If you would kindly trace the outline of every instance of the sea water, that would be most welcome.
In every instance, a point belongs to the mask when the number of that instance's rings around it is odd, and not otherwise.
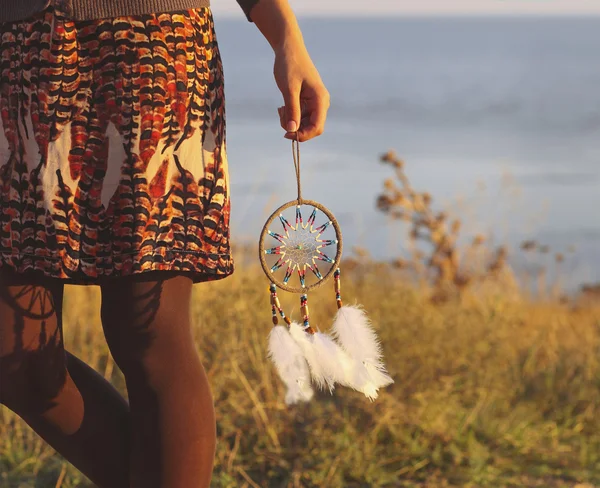
[[[380,154],[392,148],[406,162],[406,172],[416,190],[432,193],[435,208],[451,206],[464,218],[464,242],[477,233],[492,237],[496,244],[507,244],[517,257],[519,243],[531,238],[551,247],[545,259],[551,267],[554,253],[566,253],[563,272],[567,287],[574,288],[584,282],[600,282],[600,18],[472,18],[300,19],[306,44],[331,95],[331,107],[324,135],[301,146],[303,195],[322,202],[334,212],[342,225],[347,252],[354,246],[366,247],[376,258],[387,259],[405,254],[405,227],[391,224],[376,208],[375,201],[392,169],[379,163]],[[290,143],[284,139],[276,109],[283,101],[273,79],[273,53],[254,25],[244,20],[217,19],[216,28],[225,68],[228,149],[231,181],[233,238],[257,238],[265,219],[278,205],[295,197],[295,182]]]

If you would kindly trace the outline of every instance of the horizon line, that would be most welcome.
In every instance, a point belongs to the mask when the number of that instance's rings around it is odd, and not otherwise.
[[[600,12],[596,11],[590,12],[507,12],[438,12],[434,13],[420,12],[375,12],[368,14],[356,12],[348,12],[341,14],[338,12],[329,11],[319,12],[304,12],[300,11],[295,13],[298,18],[329,19],[358,19],[362,18],[385,19],[393,18],[398,19],[404,18],[408,19],[413,18],[464,18],[468,17],[473,18],[570,18],[592,18],[596,19],[600,18]],[[247,21],[243,13],[238,13],[232,10],[213,12],[221,18],[238,19]]]

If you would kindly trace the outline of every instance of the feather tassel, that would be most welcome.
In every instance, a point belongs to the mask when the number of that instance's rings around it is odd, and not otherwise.
[[[345,386],[351,386],[354,374],[351,360],[334,340],[328,335],[318,331],[310,337],[317,357],[322,367],[333,382],[341,384]]]
[[[313,396],[313,391],[311,387],[309,369],[303,353],[300,347],[293,339],[285,326],[278,325],[273,327],[269,335],[268,348],[268,355],[275,365],[277,371],[287,388],[285,399],[287,405],[295,404],[302,401],[307,403]]]
[[[339,383],[362,393],[372,401],[378,397],[377,386],[372,381],[368,371],[363,364],[350,356],[341,346],[334,342],[336,349],[336,360],[339,365],[338,370],[342,374],[335,380]]]
[[[363,393],[368,396],[375,391],[375,397],[378,389],[394,383],[393,379],[388,375],[383,361],[380,343],[373,329],[370,321],[363,309],[357,306],[349,306],[345,305],[339,309],[333,322],[332,334],[349,356],[363,365],[369,380],[362,385]]]
[[[308,334],[300,324],[292,322],[289,330],[291,336],[300,348],[309,366],[311,375],[317,386],[322,389],[328,388],[331,393],[334,389],[335,379],[332,374],[331,370],[329,366],[329,362],[326,358],[320,357],[317,348],[323,349],[321,342],[317,338],[317,346],[315,346],[314,335]]]
[[[352,388],[363,393],[371,400],[377,398],[377,386],[373,384],[370,374],[364,365],[350,356],[332,337],[327,334],[318,331],[311,335],[304,332],[312,346],[315,358],[327,379],[327,383],[331,392],[335,383]]]

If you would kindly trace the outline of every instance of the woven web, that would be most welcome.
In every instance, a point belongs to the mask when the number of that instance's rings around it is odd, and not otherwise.
[[[326,215],[318,209],[309,205],[304,205],[300,207],[291,207],[278,216],[271,224],[268,234],[273,240],[272,248],[268,248],[271,244],[265,245],[265,253],[270,257],[269,264],[271,272],[280,274],[279,278],[283,283],[292,285],[298,283],[303,287],[308,286],[313,282],[322,280],[327,274],[334,263],[337,252],[338,241],[332,223]],[[309,215],[308,220],[303,217]]]

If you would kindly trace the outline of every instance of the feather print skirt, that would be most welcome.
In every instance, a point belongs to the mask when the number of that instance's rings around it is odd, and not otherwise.
[[[0,24],[0,107],[2,130],[0,134],[0,267],[20,274],[35,273],[80,284],[153,271],[174,271],[189,273],[196,282],[223,278],[233,272],[229,238],[230,201],[225,141],[225,122],[222,66],[209,7],[180,12],[88,21],[71,21],[51,6],[37,16],[23,21]]]

